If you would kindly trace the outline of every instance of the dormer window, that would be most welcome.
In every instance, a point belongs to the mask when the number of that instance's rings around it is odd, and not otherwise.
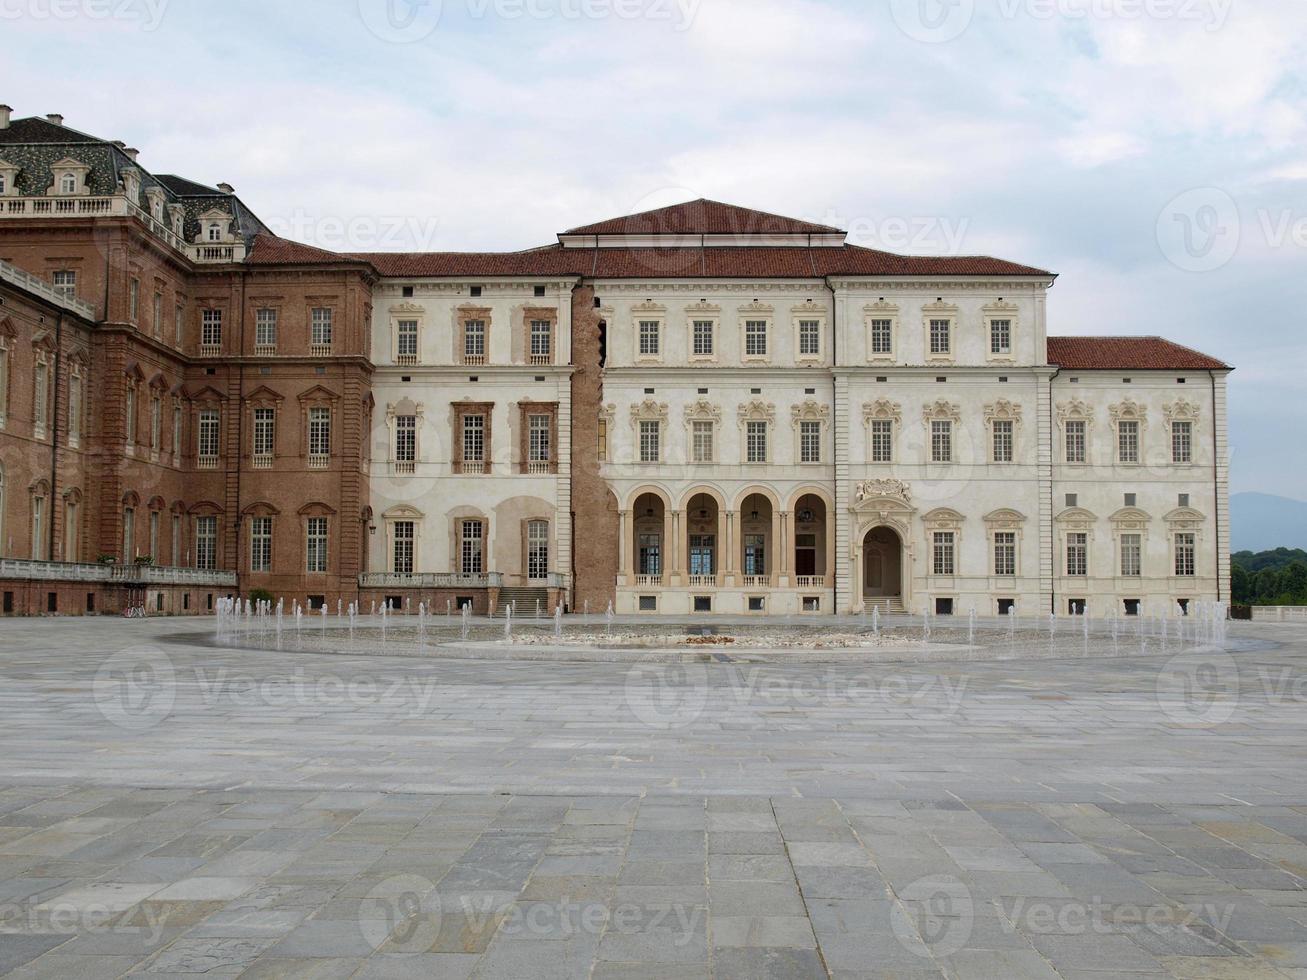
[[[207,228],[207,240],[210,242],[222,242],[222,229],[220,224],[216,222],[211,222]]]
[[[75,174],[71,173],[64,173],[60,180],[60,192],[64,194],[75,194],[77,191],[77,179]]]

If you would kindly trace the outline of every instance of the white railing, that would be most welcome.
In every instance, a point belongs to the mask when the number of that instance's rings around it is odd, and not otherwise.
[[[552,364],[553,359],[551,354],[531,354],[529,360],[529,364],[542,366]]]
[[[274,458],[272,454],[256,454],[252,456],[252,469],[272,469]]]
[[[546,475],[552,472],[552,464],[549,462],[543,462],[533,461],[527,463],[526,472],[530,475]]]
[[[317,357],[327,357],[332,355],[332,343],[310,343],[310,356]]]
[[[717,584],[717,577],[715,574],[711,575],[692,575],[688,576],[688,584],[692,587],[715,587]]]
[[[235,572],[166,566],[55,562],[0,559],[0,579],[44,580],[80,582],[126,582],[144,584],[186,584],[224,586],[234,586],[237,582]]]
[[[63,289],[57,289],[49,283],[6,262],[0,262],[0,279],[19,286],[48,300],[73,311],[89,319],[95,319],[95,310],[90,304],[80,300]]]
[[[1295,621],[1307,621],[1307,606],[1251,606],[1252,620],[1257,621],[1288,622]]]
[[[660,587],[662,584],[662,575],[647,575],[643,574],[635,576],[635,585],[645,587]]]
[[[771,583],[771,579],[770,575],[746,575],[742,576],[742,586],[745,588],[761,588],[770,587]]]
[[[796,576],[795,583],[797,588],[825,588],[825,575],[812,575],[810,576]]]
[[[312,470],[321,470],[329,468],[330,460],[329,454],[309,454],[308,459],[308,468]]]
[[[221,344],[211,344],[201,343],[199,346],[199,354],[203,357],[215,357],[221,354]]]
[[[394,474],[401,475],[411,475],[415,473],[416,466],[415,461],[397,461],[392,462],[392,470]]]
[[[272,356],[276,355],[277,349],[275,344],[255,344],[254,351],[255,356]]]
[[[196,470],[218,470],[220,456],[198,456],[196,460]]]
[[[486,354],[464,354],[462,358],[462,364],[470,366],[482,366],[486,364]]]
[[[414,366],[419,362],[416,354],[400,354],[396,356],[396,364],[400,366]]]
[[[481,588],[498,587],[502,585],[502,576],[499,572],[480,575],[464,575],[456,573],[414,573],[408,574],[384,572],[360,574],[358,581],[361,588]]]
[[[459,465],[459,469],[462,474],[475,475],[486,474],[486,465],[485,461],[473,460],[463,460]]]
[[[209,244],[201,243],[188,246],[187,250],[191,259],[198,263],[225,263],[242,261],[245,257],[246,249],[244,243]]]

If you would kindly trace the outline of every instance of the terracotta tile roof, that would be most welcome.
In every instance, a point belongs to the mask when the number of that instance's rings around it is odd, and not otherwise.
[[[567,230],[563,235],[735,234],[844,234],[842,229],[705,199],[694,201],[606,220]]]
[[[253,247],[245,259],[245,264],[258,265],[293,265],[338,264],[346,262],[363,264],[359,260],[351,256],[333,252],[267,234],[260,234],[254,237]]]
[[[1048,361],[1066,370],[1232,370],[1229,366],[1216,359],[1157,336],[1127,337],[1051,337],[1047,339]]]

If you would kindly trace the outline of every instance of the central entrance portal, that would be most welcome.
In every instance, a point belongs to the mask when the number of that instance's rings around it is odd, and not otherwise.
[[[890,528],[882,526],[870,530],[864,539],[863,552],[863,593],[866,598],[902,597],[903,542],[897,532]]]

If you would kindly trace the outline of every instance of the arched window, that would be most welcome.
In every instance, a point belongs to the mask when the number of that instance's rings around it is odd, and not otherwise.
[[[61,177],[60,188],[62,194],[75,194],[77,191],[77,179],[75,174],[71,173],[66,173]]]

